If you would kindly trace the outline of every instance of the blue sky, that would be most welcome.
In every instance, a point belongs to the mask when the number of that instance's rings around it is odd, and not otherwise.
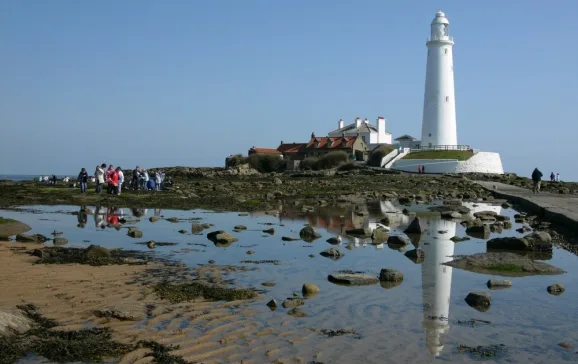
[[[458,143],[501,153],[505,170],[528,176],[534,167],[561,173],[562,179],[578,180],[576,138],[578,134],[578,21],[578,1],[503,1],[255,0],[196,0],[50,1],[4,0],[0,2],[0,115],[2,130],[0,173],[71,173],[104,162],[129,168],[178,165],[195,166],[219,166],[230,153],[245,152],[252,146],[275,147],[281,142],[307,141],[312,131],[321,136],[336,128],[339,118],[351,122],[356,115],[371,120],[384,115],[395,138],[405,133],[420,137],[426,60],[425,42],[436,8],[442,8],[449,19],[455,41],[454,52],[458,133]]]

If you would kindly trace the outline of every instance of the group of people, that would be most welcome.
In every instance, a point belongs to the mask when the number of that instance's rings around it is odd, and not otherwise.
[[[56,175],[53,174],[52,176],[39,176],[38,181],[38,182],[42,182],[46,184],[54,185],[57,183],[57,179]]]
[[[425,167],[424,165],[420,165],[419,167],[418,165],[418,173],[420,174],[424,174],[425,172]]]
[[[86,193],[88,181],[90,180],[96,183],[96,193],[101,193],[104,185],[108,194],[120,195],[122,191],[122,186],[125,181],[125,177],[121,167],[108,166],[104,163],[100,165],[97,165],[93,176],[90,176],[85,168],[82,168],[77,178],[80,187],[81,193]],[[132,172],[132,178],[129,183],[130,188],[137,190],[144,190],[148,191],[153,190],[161,191],[167,183],[172,184],[170,177],[165,183],[165,175],[162,171],[156,171],[153,176],[149,176],[148,171],[137,166]]]
[[[532,192],[535,193],[539,193],[540,191],[541,184],[541,180],[543,176],[542,172],[537,168],[535,168],[531,176],[533,183]],[[550,177],[550,181],[553,182],[560,182],[560,174],[558,173],[554,174],[554,172],[551,172]]]

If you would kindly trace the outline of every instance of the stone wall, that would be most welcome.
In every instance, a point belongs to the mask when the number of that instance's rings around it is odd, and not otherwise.
[[[489,152],[479,152],[466,161],[460,161],[453,159],[439,159],[433,160],[429,159],[425,160],[421,159],[403,159],[395,161],[391,167],[394,170],[417,173],[420,165],[424,166],[425,173],[439,174],[448,173],[480,173],[503,174],[504,172],[501,160],[499,153]]]

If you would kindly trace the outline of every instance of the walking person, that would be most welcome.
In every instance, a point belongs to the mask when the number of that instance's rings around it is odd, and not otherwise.
[[[532,193],[539,193],[540,191],[541,179],[543,175],[541,171],[540,172],[538,168],[535,168],[531,176],[533,183]]]
[[[120,166],[116,168],[116,171],[118,176],[118,180],[117,193],[119,195],[121,194],[122,186],[122,185],[124,181],[124,175]]]
[[[95,174],[96,188],[96,193],[101,193],[102,189],[102,186],[105,182],[105,172],[104,168],[106,168],[106,164],[103,163],[101,166],[96,166]]]
[[[88,174],[85,168],[82,168],[79,174],[77,179],[80,184],[80,188],[82,194],[86,193],[86,191],[88,180]]]

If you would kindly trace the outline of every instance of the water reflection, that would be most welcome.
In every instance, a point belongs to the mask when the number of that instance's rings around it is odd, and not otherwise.
[[[423,237],[423,243],[420,248],[424,253],[424,260],[421,267],[422,279],[423,314],[423,325],[426,337],[426,344],[431,354],[437,357],[442,352],[444,345],[444,335],[449,331],[449,311],[452,276],[452,268],[441,264],[450,260],[454,252],[455,243],[449,239],[456,235],[457,222],[431,218],[428,222],[428,230]]]

